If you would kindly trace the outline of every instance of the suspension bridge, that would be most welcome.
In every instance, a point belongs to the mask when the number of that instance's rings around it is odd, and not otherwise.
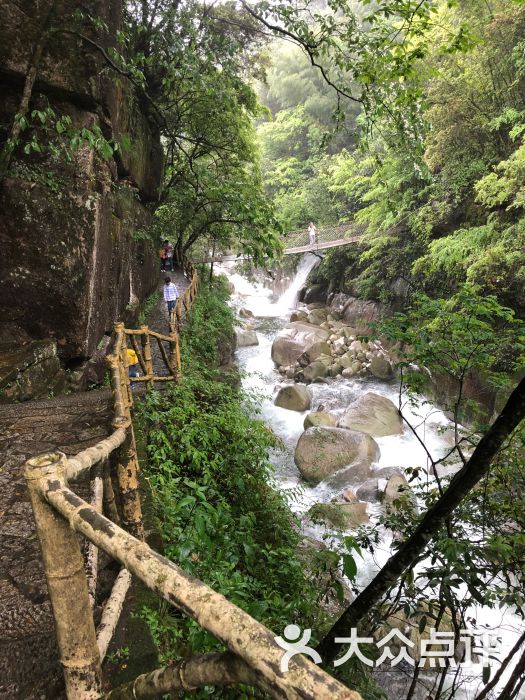
[[[366,225],[353,222],[352,223],[334,226],[323,227],[317,230],[315,243],[310,243],[308,229],[303,229],[284,233],[280,238],[283,245],[283,255],[289,255],[310,252],[316,253],[323,250],[344,246],[358,242],[366,229]],[[198,263],[227,262],[247,260],[252,256],[240,254],[223,254],[210,252],[209,258],[199,260]]]

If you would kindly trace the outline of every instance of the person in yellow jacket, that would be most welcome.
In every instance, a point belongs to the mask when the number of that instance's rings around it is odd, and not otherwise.
[[[136,352],[132,349],[127,348],[127,352],[129,369],[129,377],[134,378],[139,376],[139,363],[138,358]]]

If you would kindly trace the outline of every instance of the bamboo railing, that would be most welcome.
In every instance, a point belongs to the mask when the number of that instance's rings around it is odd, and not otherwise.
[[[177,381],[181,375],[179,337],[180,328],[197,295],[198,281],[196,273],[189,265],[185,271],[190,283],[170,315],[170,335],[165,336],[143,327],[137,330],[126,329],[122,323],[117,323],[112,354],[108,356],[113,396],[113,432],[109,437],[71,458],[57,451],[39,456],[26,461],[25,473],[36,525],[54,618],[59,652],[68,700],[139,700],[206,686],[246,684],[258,687],[274,698],[322,700],[360,700],[361,696],[342,685],[301,654],[293,658],[286,673],[281,672],[280,663],[283,653],[270,630],[214,590],[150,548],[145,542],[138,483],[139,468],[132,422],[133,397],[128,370],[128,342],[137,354],[143,375],[132,380],[145,382],[148,389],[158,382]],[[107,693],[103,692],[101,666],[121,613],[132,575],[222,642],[230,651],[175,660],[173,665],[139,676],[133,681]],[[104,609],[100,625],[95,629],[93,612],[96,590],[97,558],[99,548],[122,565]],[[83,501],[69,486],[69,481],[88,474],[91,481],[92,502]],[[154,373],[151,340],[157,341],[168,375],[159,377]],[[82,534],[88,543],[87,572],[77,533]],[[113,483],[117,484],[119,499],[115,498]],[[111,469],[109,459],[116,455]]]

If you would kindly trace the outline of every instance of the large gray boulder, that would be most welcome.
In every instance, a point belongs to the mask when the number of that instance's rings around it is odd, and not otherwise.
[[[370,392],[360,397],[349,406],[344,415],[339,421],[338,427],[360,431],[376,437],[401,434],[403,430],[403,424],[402,419],[395,404],[389,399],[372,392]]]
[[[295,463],[303,477],[309,482],[316,483],[326,478],[345,466],[357,463],[368,468],[380,455],[379,447],[373,438],[363,433],[340,428],[326,427],[313,427],[306,430],[300,437],[295,450]]]
[[[300,412],[310,409],[312,397],[308,388],[303,385],[294,384],[280,388],[275,400],[275,404],[279,407]]]
[[[238,328],[236,331],[236,343],[237,347],[245,347],[258,345],[259,341],[256,332],[253,330]]]
[[[369,334],[372,328],[372,323],[381,319],[386,314],[386,305],[376,302],[363,300],[340,293],[333,296],[330,307],[331,313],[340,315],[345,324],[354,328],[357,334],[364,335]]]
[[[303,378],[306,383],[311,383],[315,381],[320,378],[324,378],[328,373],[328,369],[326,365],[322,362],[317,360],[313,362],[303,369]]]
[[[370,373],[377,378],[387,380],[393,377],[393,371],[391,363],[388,359],[381,355],[377,355],[372,358],[369,369]]]
[[[322,355],[326,355],[330,356],[331,350],[330,345],[325,341],[319,341],[314,343],[305,351],[304,355],[308,362],[312,362],[317,359]]]
[[[293,365],[300,356],[317,342],[327,341],[329,333],[325,330],[307,323],[296,322],[292,322],[277,335],[273,342],[271,355],[274,362],[279,366],[286,366]]]
[[[357,528],[359,525],[367,523],[369,520],[367,503],[351,503],[334,502],[330,503],[318,503],[311,507],[307,514],[310,519],[315,523],[320,523],[344,530]]]

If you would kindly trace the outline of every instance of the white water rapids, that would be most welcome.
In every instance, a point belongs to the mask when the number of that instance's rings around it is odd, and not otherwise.
[[[323,482],[313,487],[304,483],[294,463],[294,449],[303,430],[303,421],[308,412],[300,413],[275,406],[273,401],[279,387],[293,382],[283,378],[277,371],[271,357],[271,346],[276,335],[288,322],[290,313],[296,306],[297,294],[304,285],[309,273],[319,260],[313,254],[306,254],[301,260],[288,288],[279,298],[267,287],[260,283],[254,283],[234,271],[233,264],[225,263],[217,270],[226,274],[235,290],[232,296],[232,304],[236,309],[245,308],[254,314],[253,322],[259,341],[258,346],[240,348],[236,354],[237,363],[244,372],[243,385],[246,390],[255,392],[262,397],[260,403],[261,417],[283,442],[286,449],[273,455],[277,486],[292,493],[291,507],[299,514],[305,513],[315,503],[329,503],[349,482]],[[336,414],[341,414],[350,403],[362,394],[372,391],[390,399],[398,406],[399,388],[397,381],[386,382],[368,378],[345,378],[339,376],[328,380],[328,384],[310,384],[313,397],[311,412],[322,406]],[[451,447],[450,423],[443,412],[428,402],[415,411],[407,402],[402,411],[434,458],[442,457]],[[381,458],[372,468],[376,471],[384,467],[427,467],[428,459],[424,449],[414,434],[405,427],[404,434],[376,439],[381,451]],[[523,628],[521,620],[509,610],[478,609],[472,609],[472,616],[503,639],[498,657],[503,660],[517,640]],[[391,554],[391,532],[382,530],[381,543],[376,547],[374,556],[366,555],[358,561],[358,576],[356,582],[360,588],[367,584]],[[475,679],[465,683],[455,696],[459,700],[471,700],[482,690],[480,665],[465,670]],[[308,523],[304,528],[305,535],[321,539],[323,530]],[[380,504],[370,504],[369,513],[373,522],[379,512]],[[503,677],[502,686],[509,676],[510,670]],[[524,688],[519,698],[525,698]]]

